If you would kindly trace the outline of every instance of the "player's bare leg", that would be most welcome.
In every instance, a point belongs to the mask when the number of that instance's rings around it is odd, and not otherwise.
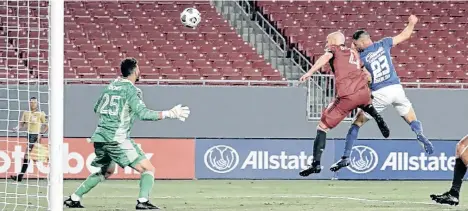
[[[462,182],[467,170],[468,160],[468,135],[459,141],[456,147],[456,156],[457,156],[454,169],[454,173],[452,182],[452,186],[450,190],[444,193],[439,195],[435,194],[430,195],[431,199],[438,203],[442,204],[457,205],[459,204],[459,198]]]
[[[320,173],[322,169],[322,166],[320,165],[321,157],[326,145],[326,135],[329,129],[328,128],[324,123],[320,122],[317,128],[317,133],[316,137],[314,141],[313,152],[313,157],[314,159],[312,163],[308,168],[300,172],[299,174],[304,177],[308,176],[311,174],[316,173]]]
[[[107,166],[102,167],[100,171],[92,174],[89,176],[68,199],[64,201],[64,205],[67,207],[72,208],[84,208],[81,204],[81,198],[87,193],[95,187],[101,182],[108,178],[114,173],[116,166],[114,162],[113,162]]]
[[[413,108],[410,108],[409,112],[405,115],[404,114],[403,118],[410,126],[413,132],[417,135],[417,139],[423,148],[426,152],[426,153],[431,154],[433,153],[434,148],[431,142],[424,136],[423,131],[422,123],[418,120],[417,120],[415,112]]]
[[[357,115],[356,119],[352,124],[350,128],[346,137],[345,148],[344,154],[339,161],[338,161],[330,167],[330,170],[335,172],[339,170],[344,167],[350,166],[349,158],[351,153],[352,146],[353,148],[354,143],[357,138],[360,127],[366,123],[369,119],[364,115],[364,111],[370,115],[374,118],[382,134],[386,138],[388,138],[390,134],[390,131],[387,125],[381,116],[371,104],[360,108],[362,109]]]
[[[154,175],[155,169],[151,162],[147,159],[143,159],[137,164],[133,167],[136,170],[141,174],[140,183],[140,188],[139,197],[137,201],[136,210],[146,210],[159,209],[158,207],[154,205],[149,202],[149,196],[154,184]]]

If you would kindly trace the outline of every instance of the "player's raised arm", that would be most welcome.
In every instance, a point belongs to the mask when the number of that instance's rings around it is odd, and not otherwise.
[[[321,56],[319,58],[314,64],[310,70],[300,78],[301,83],[302,82],[305,81],[309,78],[317,71],[326,64],[327,64],[332,57],[333,59],[333,55],[331,52],[327,51]]]
[[[147,108],[145,104],[139,96],[136,90],[132,90],[129,94],[128,102],[131,110],[134,111],[138,118],[138,119],[146,121],[155,121],[163,119],[163,117],[162,112],[155,111]]]
[[[414,15],[410,15],[408,19],[408,24],[406,28],[399,34],[396,36],[392,38],[393,44],[393,46],[395,46],[404,41],[408,40],[411,36],[414,30],[414,28],[417,22],[418,22],[418,18]]]
[[[129,99],[129,103],[130,109],[132,109],[140,120],[147,121],[156,121],[168,118],[174,119],[178,119],[182,121],[186,121],[184,120],[189,117],[190,111],[188,107],[180,105],[178,105],[167,111],[155,111],[147,108],[145,104],[139,96],[136,90],[132,90],[130,94]]]

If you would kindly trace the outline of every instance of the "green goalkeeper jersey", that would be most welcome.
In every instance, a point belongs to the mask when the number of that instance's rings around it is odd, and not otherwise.
[[[121,143],[130,137],[130,132],[133,126],[135,119],[155,121],[160,119],[159,116],[159,112],[148,109],[142,99],[142,93],[140,89],[134,86],[132,82],[126,79],[118,78],[109,84],[104,90],[94,107],[94,112],[99,115],[99,122],[96,130],[91,138],[91,142],[112,142]]]

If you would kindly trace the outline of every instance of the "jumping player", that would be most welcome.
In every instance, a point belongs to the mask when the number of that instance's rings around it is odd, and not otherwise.
[[[430,195],[431,199],[438,203],[442,204],[457,205],[459,204],[459,198],[462,182],[467,170],[468,162],[468,135],[459,141],[456,147],[456,159],[454,168],[454,172],[451,189],[449,191],[439,195],[434,194]]]
[[[313,173],[320,173],[322,167],[320,164],[321,156],[326,144],[326,133],[331,129],[335,127],[353,110],[359,107],[372,115],[375,119],[384,137],[389,137],[389,130],[386,124],[382,118],[371,104],[371,93],[368,84],[367,73],[361,70],[357,52],[344,46],[345,40],[345,36],[340,32],[334,32],[327,36],[327,48],[324,54],[320,57],[309,71],[300,78],[301,83],[305,81],[324,65],[329,62],[335,77],[337,94],[336,98],[323,112],[321,116],[321,120],[317,127],[317,134],[314,141],[313,154],[314,159],[311,165],[306,169],[300,172],[300,176],[308,176]]]
[[[411,103],[408,99],[398,77],[391,59],[390,52],[391,48],[409,39],[418,20],[417,16],[411,15],[407,27],[398,35],[392,38],[388,37],[374,43],[367,32],[363,30],[356,31],[353,36],[354,44],[359,52],[360,58],[363,63],[365,68],[370,72],[372,77],[371,86],[373,98],[373,104],[376,110],[380,113],[391,104],[409,125],[416,135],[417,139],[428,154],[433,154],[433,145],[423,134],[423,130],[422,123],[416,119],[416,115]],[[355,141],[357,138],[359,129],[372,117],[361,111],[357,116],[350,128],[346,137],[346,141],[345,150],[341,160],[331,166],[331,171],[337,171],[342,168],[348,166],[350,163],[348,159]]]
[[[108,178],[115,170],[117,164],[122,168],[129,166],[137,171],[141,174],[139,196],[136,207],[137,210],[160,209],[149,202],[149,195],[152,189],[154,182],[154,175],[155,169],[151,162],[145,157],[145,153],[142,150],[130,137],[130,133],[135,119],[150,121],[156,121],[168,118],[184,121],[189,116],[190,112],[189,108],[184,106],[178,105],[167,111],[155,111],[148,109],[142,99],[142,91],[133,84],[139,80],[140,74],[139,68],[137,62],[134,58],[129,58],[121,61],[121,73],[123,77],[115,80],[106,87],[94,107],[94,112],[99,115],[99,122],[96,130],[90,139],[94,145],[96,157],[91,165],[102,169],[98,172],[90,175],[67,200],[64,201],[64,205],[71,208],[83,208],[80,201],[82,197],[101,182]]]

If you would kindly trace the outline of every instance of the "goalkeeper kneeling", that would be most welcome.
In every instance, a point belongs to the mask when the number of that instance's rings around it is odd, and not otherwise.
[[[121,61],[121,70],[123,78],[119,78],[115,80],[105,88],[94,108],[94,112],[99,115],[99,123],[95,132],[89,141],[94,144],[96,157],[90,165],[100,168],[98,172],[91,174],[68,199],[64,201],[64,205],[71,208],[83,208],[81,201],[82,197],[101,182],[108,178],[115,170],[117,164],[123,168],[129,166],[137,171],[141,174],[139,196],[136,207],[137,210],[160,209],[149,202],[149,195],[152,189],[154,182],[154,175],[155,169],[151,162],[145,157],[145,153],[142,150],[130,137],[130,132],[135,119],[150,121],[155,121],[169,118],[184,121],[189,116],[190,112],[189,108],[184,106],[178,105],[167,111],[155,111],[148,109],[142,100],[142,91],[133,85],[139,79],[140,73],[136,60],[132,58]]]

